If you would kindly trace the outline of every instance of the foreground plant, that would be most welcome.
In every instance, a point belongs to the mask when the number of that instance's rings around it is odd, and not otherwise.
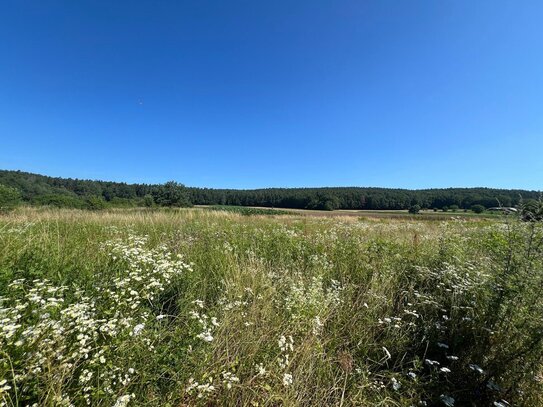
[[[351,220],[232,217],[219,212],[192,211],[175,214],[87,215],[72,222],[60,211],[51,219],[22,219],[0,228],[0,256],[0,279],[8,283],[0,289],[0,406],[34,405],[175,406],[183,405],[270,406],[352,405],[421,406],[537,406],[543,402],[543,303],[539,291],[543,283],[543,230],[540,222],[497,222],[360,222]],[[59,250],[61,238],[66,251],[87,253],[67,258]],[[88,266],[93,273],[77,273]],[[66,268],[56,266],[63,260]]]

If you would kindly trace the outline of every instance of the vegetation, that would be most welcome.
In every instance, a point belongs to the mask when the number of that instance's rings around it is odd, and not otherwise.
[[[535,191],[510,190],[481,188],[458,188],[417,190],[345,187],[337,188],[275,188],[251,190],[188,188],[174,182],[170,182],[163,185],[135,184],[70,179],[49,177],[17,171],[0,171],[0,184],[21,190],[23,201],[33,204],[82,208],[88,207],[87,197],[102,197],[108,207],[132,207],[210,205],[245,206],[330,210],[341,209],[387,210],[404,210],[416,205],[423,209],[434,208],[444,210],[469,209],[476,205],[486,208],[501,206],[507,207],[520,205],[521,200],[538,199],[539,193]]]
[[[291,213],[283,210],[273,209],[255,208],[249,207],[231,206],[227,206],[218,205],[214,206],[207,207],[205,208],[209,210],[219,211],[223,211],[235,213],[246,216],[261,215],[287,215]]]
[[[356,218],[318,218],[295,216],[247,217],[231,211],[198,209],[90,211],[25,207],[0,215],[0,403],[5,406],[183,406],[310,406],[319,405],[342,406],[543,406],[543,297],[539,294],[543,279],[543,223],[521,222],[508,215],[500,220],[457,220],[425,222],[420,220],[360,220]]]
[[[34,205],[96,210],[108,207],[135,207],[154,206],[185,207],[192,206],[188,189],[183,185],[173,181],[160,185],[132,184],[99,181],[79,180],[49,177],[17,171],[0,171],[0,183],[20,191],[24,202]]]
[[[485,211],[485,207],[482,205],[472,205],[471,210],[475,213],[483,213]]]
[[[537,200],[533,199],[521,202],[521,216],[523,220],[535,222],[536,221],[543,221],[543,199],[541,198]]]
[[[0,212],[10,210],[17,206],[21,200],[20,192],[16,189],[11,187],[0,184]]]
[[[191,202],[186,189],[183,185],[173,181],[171,181],[161,186],[155,186],[152,191],[155,195],[151,195],[156,203],[161,206],[180,207],[186,207],[191,206]]]

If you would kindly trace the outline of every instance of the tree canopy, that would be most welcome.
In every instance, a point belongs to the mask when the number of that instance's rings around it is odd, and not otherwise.
[[[518,206],[522,199],[538,199],[540,194],[536,191],[476,188],[423,189],[417,190],[379,188],[349,187],[301,188],[273,188],[246,190],[186,187],[174,181],[163,184],[137,184],[52,177],[18,171],[0,170],[0,184],[13,188],[21,192],[22,201],[38,205],[44,204],[75,207],[102,206],[94,198],[102,199],[106,205],[117,206],[168,206],[213,205],[251,206],[286,208],[331,210],[340,209],[396,210],[418,206],[422,209],[430,208],[443,209],[454,208],[469,209],[480,206],[487,208],[498,206]]]

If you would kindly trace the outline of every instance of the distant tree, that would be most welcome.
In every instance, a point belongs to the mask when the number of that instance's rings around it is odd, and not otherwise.
[[[438,208],[434,207],[433,210],[435,212],[439,211],[438,210]]]
[[[95,196],[88,196],[85,201],[86,203],[87,209],[92,210],[101,210],[106,208],[106,204],[105,200],[101,197]]]
[[[413,205],[409,207],[408,211],[412,214],[418,214],[420,212],[421,208],[419,205]]]
[[[189,199],[189,195],[185,186],[174,181],[170,181],[162,185],[157,188],[157,193],[155,199],[156,203],[162,206],[185,207],[191,206],[191,203]]]
[[[486,208],[482,205],[478,204],[471,206],[471,210],[475,213],[479,213],[477,214],[484,212]]]
[[[339,198],[335,196],[331,196],[326,198],[325,198],[322,204],[322,209],[330,211],[338,209],[340,205]]]
[[[450,204],[449,209],[454,212],[455,212],[459,210],[459,206],[455,204],[451,205]]]
[[[318,192],[312,196],[308,203],[306,208],[309,209],[322,210],[326,210],[331,211],[339,208],[340,204],[338,197],[327,193],[322,193]]]
[[[85,206],[85,199],[91,196],[102,196],[107,202],[117,206],[131,206],[144,205],[144,196],[151,193],[157,205],[184,206],[192,204],[215,205],[234,205],[295,208],[334,209],[370,209],[377,210],[406,209],[414,205],[419,205],[423,208],[441,208],[456,205],[463,209],[470,208],[474,205],[482,205],[487,208],[497,206],[513,207],[520,205],[520,195],[526,199],[539,199],[539,193],[535,191],[527,191],[481,188],[461,188],[414,190],[379,188],[341,187],[333,188],[274,188],[251,190],[243,190],[200,188],[185,188],[179,184],[173,183],[173,187],[162,185],[130,184],[115,182],[82,180],[50,177],[25,172],[0,170],[0,184],[14,188],[21,192],[23,202],[39,203],[43,200],[58,206]],[[182,193],[180,198],[175,197],[178,186],[187,194]]]
[[[449,209],[448,206],[443,206],[442,209],[443,212],[448,212]]]
[[[149,194],[146,194],[143,199],[143,202],[146,207],[152,207],[156,204],[155,203],[153,196]]]
[[[21,203],[21,196],[20,192],[16,189],[11,187],[0,184],[0,211],[6,211],[12,209]]]

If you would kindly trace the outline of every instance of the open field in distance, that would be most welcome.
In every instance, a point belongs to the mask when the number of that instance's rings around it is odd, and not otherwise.
[[[416,214],[412,214],[407,210],[351,210],[341,209],[329,211],[325,210],[300,209],[286,208],[279,208],[244,206],[229,206],[207,205],[195,205],[194,208],[199,208],[213,210],[224,210],[243,213],[252,209],[264,211],[264,214],[275,214],[279,215],[286,214],[293,214],[301,216],[334,217],[387,218],[407,218],[413,220],[453,220],[456,218],[495,219],[503,215],[498,212],[491,212],[477,213],[460,210],[447,212],[428,210],[422,210]]]

